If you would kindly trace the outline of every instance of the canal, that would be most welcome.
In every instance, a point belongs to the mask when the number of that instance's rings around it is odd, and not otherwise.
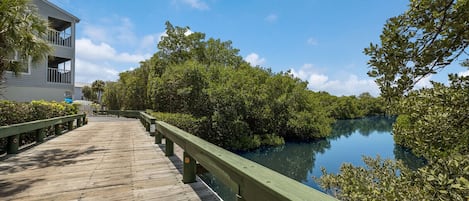
[[[370,156],[375,157],[378,155],[385,159],[396,159],[403,160],[406,165],[412,168],[420,167],[424,162],[422,159],[416,157],[407,150],[395,144],[392,135],[392,125],[396,118],[384,117],[372,117],[363,119],[349,120],[340,120],[335,123],[330,137],[321,140],[306,142],[287,142],[285,145],[276,147],[265,147],[253,151],[238,153],[239,155],[256,162],[287,176],[315,189],[322,190],[315,181],[313,177],[321,177],[321,167],[326,168],[328,172],[338,173],[342,163],[350,163],[356,166],[365,166],[361,156]],[[209,174],[200,175],[200,177],[225,200],[235,200],[234,193]]]

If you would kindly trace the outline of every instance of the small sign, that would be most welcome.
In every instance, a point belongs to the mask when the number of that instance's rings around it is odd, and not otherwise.
[[[155,124],[151,124],[150,127],[150,131],[151,133],[155,132],[156,129],[156,125]]]

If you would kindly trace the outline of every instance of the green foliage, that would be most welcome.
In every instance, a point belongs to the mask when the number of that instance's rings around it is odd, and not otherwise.
[[[101,80],[96,80],[92,83],[91,88],[93,93],[96,93],[98,103],[101,104],[102,93],[104,92],[105,82]]]
[[[12,101],[0,100],[0,126],[3,126],[21,123],[38,120],[67,115],[77,114],[78,110],[77,105],[68,104],[64,102],[60,103],[55,102],[39,101],[33,101],[30,103],[21,103]],[[34,141],[34,132],[28,134],[22,134],[20,140],[20,144],[30,143]],[[8,138],[2,138],[0,141],[0,154],[3,154],[5,151],[5,146]]]
[[[353,99],[353,105],[346,105],[341,108],[324,104],[322,94],[312,92],[307,89],[307,83],[295,78],[288,72],[273,73],[268,69],[257,67],[252,67],[238,55],[239,51],[231,46],[231,41],[223,41],[211,38],[205,41],[205,34],[197,32],[190,32],[189,27],[175,27],[167,21],[166,26],[166,34],[158,45],[159,51],[150,59],[140,63],[140,67],[134,70],[121,73],[118,83],[106,86],[103,99],[106,106],[114,108],[141,110],[149,108],[157,112],[166,113],[178,113],[191,116],[192,121],[176,118],[172,123],[179,126],[178,120],[188,123],[198,122],[197,129],[183,123],[182,128],[224,148],[236,150],[252,149],[264,145],[274,145],[283,144],[285,139],[304,140],[322,138],[329,135],[334,116],[327,110],[333,108],[337,110],[346,110],[354,114],[349,116],[339,114],[345,118],[358,118],[370,113],[376,114],[380,111],[374,106],[376,98],[369,96],[362,99],[343,97],[333,100]]]
[[[317,97],[319,98],[321,107],[327,108],[326,110],[330,112],[330,116],[335,119],[352,119],[361,118],[370,116],[386,115],[385,100],[381,97],[373,97],[367,92],[360,94],[358,97],[354,96],[343,96],[339,97],[333,96],[325,92],[318,92]]]
[[[199,119],[198,119],[189,114],[173,113],[152,112],[151,115],[157,119],[157,121],[163,121],[170,124],[175,126],[187,132],[192,134],[197,135],[202,132],[199,132],[199,122],[203,120]]]
[[[2,126],[20,123],[43,119],[74,114],[77,114],[78,110],[77,105],[68,104],[64,102],[60,103],[56,102],[38,101],[33,101],[29,103],[24,103],[16,102],[12,101],[0,100],[0,126]]]
[[[78,113],[78,109],[76,105],[63,103],[54,102],[54,101],[50,102],[41,100],[39,101],[31,101],[30,105],[32,106],[34,116],[32,117],[36,120],[41,119],[46,119],[56,117],[69,115]]]
[[[103,104],[110,110],[119,110],[122,108],[121,105],[121,101],[120,96],[121,98],[121,93],[118,82],[107,82],[105,86],[105,87],[103,95]]]
[[[136,109],[141,110],[149,108],[159,113],[154,114],[187,131],[197,135],[213,143],[228,149],[237,150],[251,149],[264,145],[276,145],[284,143],[284,138],[303,139],[321,138],[328,135],[333,120],[324,109],[320,107],[320,100],[315,98],[315,94],[306,88],[306,83],[294,78],[288,73],[273,73],[269,70],[258,67],[252,67],[238,55],[239,51],[231,46],[231,41],[222,41],[218,39],[211,39],[205,40],[205,34],[197,32],[189,32],[189,27],[175,27],[167,21],[166,26],[166,34],[158,45],[159,51],[150,59],[141,63],[138,69],[121,73],[119,81],[106,87],[103,99],[105,105],[125,109]],[[174,114],[178,112],[181,116]]]
[[[432,88],[413,91],[414,85],[422,79],[446,67],[463,54],[468,45],[467,25],[469,17],[469,1],[465,0],[452,1],[446,0],[416,1],[412,0],[406,13],[390,19],[386,24],[382,33],[380,46],[372,44],[364,52],[371,57],[369,63],[372,69],[368,73],[371,77],[375,77],[384,98],[388,101],[391,112],[399,114],[393,129],[395,143],[411,149],[414,153],[427,159],[428,164],[413,171],[403,166],[400,161],[396,162],[385,160],[364,158],[367,168],[356,167],[348,164],[343,165],[338,175],[324,173],[320,180],[321,186],[342,200],[469,200],[469,77],[465,76],[449,75],[451,82],[449,86],[434,82]],[[467,66],[467,58],[462,65]]]
[[[371,58],[368,63],[372,69],[367,74],[376,78],[376,82],[380,88],[382,96],[389,100],[398,98],[406,94],[414,87],[417,82],[430,75],[436,73],[458,59],[458,58],[467,48],[469,44],[467,26],[469,15],[469,1],[465,0],[433,0],[427,1],[411,0],[408,11],[396,17],[390,18],[385,25],[382,33],[380,37],[381,41],[381,45],[372,44],[363,51]]]
[[[461,154],[442,158],[431,162],[426,166],[415,171],[410,170],[400,162],[395,162],[391,160],[381,160],[379,156],[375,159],[368,157],[364,157],[365,167],[355,167],[350,164],[342,164],[339,175],[329,174],[323,169],[323,176],[318,181],[321,186],[329,193],[341,200],[445,200],[465,200],[469,199],[469,155],[459,155]]]
[[[92,101],[97,102],[97,96],[95,92],[94,94],[92,88],[88,86],[84,86],[82,89],[83,97],[84,95],[85,99]]]
[[[433,88],[416,91],[410,93],[407,98],[399,102],[398,106],[401,113],[394,127],[394,138],[396,143],[412,149],[415,154],[423,156],[428,159],[451,155],[455,153],[469,153],[469,119],[467,115],[469,114],[469,77],[465,77],[451,76],[452,82],[451,86],[447,87],[439,83],[434,83]]]
[[[13,101],[0,100],[0,126],[4,126],[13,124],[26,122],[36,120],[33,116],[34,114],[33,109],[30,104],[24,103],[13,102]]]
[[[274,135],[275,134],[266,134],[261,137],[263,137],[260,142],[261,146],[262,145],[276,146],[285,144],[285,140],[282,137]],[[259,135],[254,135],[257,136]]]
[[[17,75],[19,71],[27,62],[30,57],[32,62],[38,62],[43,60],[52,49],[44,39],[47,37],[47,22],[37,14],[37,10],[32,3],[27,0],[2,0],[0,3],[0,25],[1,29],[0,34],[0,80],[3,80],[3,75],[6,70],[13,71]],[[16,53],[18,53],[19,61],[12,61],[10,57]]]

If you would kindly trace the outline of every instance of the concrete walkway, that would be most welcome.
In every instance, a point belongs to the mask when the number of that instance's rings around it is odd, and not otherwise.
[[[149,136],[138,120],[112,117],[90,117],[89,124],[62,135],[0,162],[0,200],[155,200],[218,200],[217,196],[199,180],[192,184],[183,184],[182,181],[180,156],[165,157],[162,150],[158,145],[154,145],[154,138]],[[175,149],[176,154],[181,152]]]

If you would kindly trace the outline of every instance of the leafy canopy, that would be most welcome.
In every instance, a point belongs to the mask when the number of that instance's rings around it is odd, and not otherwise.
[[[390,18],[385,25],[382,33],[380,37],[382,44],[375,44],[371,43],[369,47],[364,49],[364,53],[370,57],[369,64],[371,69],[368,73],[369,76],[376,78],[376,82],[380,88],[382,96],[388,100],[400,97],[408,93],[414,87],[417,82],[430,75],[436,73],[450,64],[457,61],[461,55],[468,55],[466,51],[469,44],[469,32],[467,31],[469,15],[469,1],[465,0],[411,0],[408,11],[398,16]],[[463,63],[468,63],[467,58]]]

